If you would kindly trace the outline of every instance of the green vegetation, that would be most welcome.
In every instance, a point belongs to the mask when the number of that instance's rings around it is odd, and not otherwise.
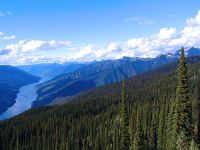
[[[176,135],[177,135],[176,144],[176,148],[181,150],[183,149],[187,150],[191,147],[190,146],[192,139],[193,124],[192,121],[193,121],[192,116],[192,103],[189,97],[187,73],[187,71],[184,53],[184,49],[182,48],[181,54],[179,67],[178,70],[178,84],[176,94],[175,107],[176,111],[175,109],[174,125],[175,123],[174,127],[176,127],[175,131],[177,132]]]
[[[84,93],[79,96],[74,98],[74,101],[62,106],[44,107],[32,109],[12,119],[0,123],[0,149],[4,150],[11,149],[39,149],[44,150],[48,149],[59,150],[113,150],[129,149],[138,150],[162,150],[185,149],[198,149],[200,128],[200,91],[199,85],[200,77],[200,66],[199,57],[194,57],[188,60],[187,71],[183,50],[178,69],[178,75],[176,71],[177,63],[172,63],[161,68],[154,70],[148,72],[126,80],[126,85],[119,83],[109,85],[94,89]]]
[[[122,100],[121,104],[122,102],[121,107],[122,107],[121,110],[121,114],[120,118],[121,122],[121,146],[120,148],[124,150],[128,150],[129,148],[130,142],[129,127],[128,109],[127,104],[128,104],[127,101],[127,95],[125,81],[123,81],[122,84],[122,93],[121,100]]]

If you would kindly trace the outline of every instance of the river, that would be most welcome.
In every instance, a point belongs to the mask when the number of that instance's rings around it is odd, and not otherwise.
[[[37,85],[48,80],[48,79],[44,78],[46,79],[41,79],[40,82],[35,83],[24,86],[20,88],[18,94],[17,93],[17,98],[15,99],[16,103],[12,106],[8,108],[5,112],[0,115],[0,120],[2,120],[10,118],[19,114],[31,108],[31,106],[32,102],[36,100],[37,96],[37,90],[36,85]]]

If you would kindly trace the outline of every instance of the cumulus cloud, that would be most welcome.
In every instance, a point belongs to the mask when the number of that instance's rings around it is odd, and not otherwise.
[[[154,57],[160,54],[171,52],[173,52],[181,48],[182,46],[187,47],[200,47],[200,11],[199,11],[196,17],[190,18],[186,20],[185,26],[180,32],[176,32],[176,28],[172,27],[169,27],[161,28],[158,33],[150,37],[135,38],[129,39],[129,40],[122,43],[112,43],[106,46],[100,46],[102,47],[91,45],[89,45],[85,47],[80,49],[81,50],[71,57],[71,59],[76,60],[94,60],[115,59],[120,58],[124,56],[137,57]],[[132,18],[128,20],[135,21],[139,20],[139,18]]]
[[[6,35],[5,33],[1,32],[0,33],[0,40],[8,40],[15,39],[15,36],[13,35]]]
[[[135,38],[128,40],[127,44],[130,50],[132,49],[138,52],[136,53],[141,56],[145,56],[154,57],[159,54],[164,53],[176,51],[178,49],[183,46],[186,47],[192,47],[192,46],[196,47],[200,47],[200,11],[199,11],[196,17],[187,19],[185,25],[185,27],[178,33],[176,33],[176,28],[166,28],[160,29],[159,33],[154,36],[147,38]]]
[[[142,16],[139,16],[135,17],[130,17],[125,19],[125,22],[129,24],[131,23],[135,23],[139,25],[149,25],[154,24],[154,21]]]
[[[134,38],[127,41],[127,46],[129,51],[135,51],[135,55],[141,57],[153,57],[160,54],[160,53],[164,53],[168,51],[170,51],[174,49],[174,47],[169,48],[169,42],[170,42],[177,37],[175,35],[176,29],[177,28],[164,28],[160,29],[159,33],[154,36],[147,38]]]
[[[89,45],[85,46],[86,47],[81,47],[78,52],[76,52],[73,56],[69,57],[69,59],[74,60],[84,61],[101,60],[111,59],[115,59],[118,54],[119,56],[119,54],[122,50],[119,44],[114,42],[106,46]]]
[[[199,47],[200,45],[200,11],[199,11],[196,17],[187,19],[186,22],[186,24],[184,28],[179,35],[179,37],[171,41],[170,41],[169,45],[172,46],[177,46],[182,45],[190,47],[190,46]]]
[[[11,44],[6,46],[6,49],[9,49],[12,53],[16,54],[17,53],[27,53],[32,52],[38,50],[53,50],[63,47],[68,46],[72,43],[69,41],[57,41],[53,40],[49,41],[33,40],[22,40],[17,43],[13,44]]]
[[[154,57],[160,54],[171,52],[173,52],[181,48],[182,46],[187,47],[200,47],[200,10],[195,17],[189,18],[185,21],[185,26],[181,31],[177,32],[176,28],[170,27],[161,28],[156,34],[149,37],[133,38],[123,42],[119,43],[113,42],[107,45],[101,46],[95,44],[91,44],[83,46],[77,46],[71,45],[71,41],[58,41],[52,40],[53,41],[30,40],[22,40],[14,44],[7,45],[4,49],[0,51],[1,58],[0,62],[14,62],[18,64],[29,63],[57,62],[74,61],[88,61],[99,60],[116,59],[124,57],[122,56],[137,57]],[[64,48],[69,47],[67,48],[71,51],[70,55],[66,50],[66,53],[59,57],[33,56],[32,53],[38,50],[42,50],[45,51],[58,49],[63,47]],[[133,21],[139,19],[135,18],[132,18]],[[2,37],[2,34],[0,34],[0,37]]]
[[[160,30],[160,31],[158,35],[159,39],[167,39],[171,38],[176,31],[176,28],[163,28],[161,29]]]

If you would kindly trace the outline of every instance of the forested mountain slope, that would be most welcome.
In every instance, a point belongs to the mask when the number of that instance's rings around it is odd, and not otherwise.
[[[132,76],[149,70],[160,66],[167,63],[177,60],[177,57],[169,57],[162,55],[154,59],[138,59],[125,57],[125,58],[118,60],[112,60],[99,62],[89,65],[86,67],[82,68],[70,73],[59,76],[55,78],[40,85],[38,89],[38,96],[37,100],[33,104],[33,106],[39,106],[51,104],[55,101],[59,101],[59,99],[63,99],[72,97],[84,91],[92,88],[101,86],[121,81],[124,77],[128,78]]]
[[[38,91],[38,98],[33,104],[34,107],[39,106],[48,105],[63,102],[65,102],[75,96],[89,89],[121,81],[124,78],[128,78],[138,74],[140,74],[146,71],[160,67],[170,62],[177,61],[180,55],[180,51],[175,52],[177,53],[172,54],[160,55],[155,58],[136,58],[124,57],[123,59],[103,61],[94,63],[70,73],[64,74],[44,83],[39,86]],[[189,48],[187,51],[187,57],[193,56],[200,55],[200,49],[196,48]]]
[[[12,106],[15,102],[15,99],[17,95],[19,87],[24,86],[24,85],[36,82],[38,82],[40,78],[29,74],[15,67],[3,65],[0,65],[0,114],[5,111],[8,107]]]
[[[20,149],[63,149],[77,150],[81,149],[94,150],[107,149],[120,150],[121,138],[120,114],[121,106],[120,98],[121,92],[121,83],[116,83],[91,90],[77,97],[71,102],[61,106],[43,107],[30,110],[16,117],[6,121],[0,122],[0,149],[11,149],[14,147]],[[174,100],[177,84],[177,72],[176,74],[177,63],[172,63],[165,66],[148,72],[131,78],[126,80],[128,95],[128,114],[130,134],[130,145],[133,145],[133,142],[137,142],[142,149],[165,149],[172,144],[167,142],[170,141],[171,126],[172,120],[171,115],[171,104]],[[188,60],[189,97],[193,101],[193,105],[196,106],[195,101],[197,93],[196,90],[198,80],[200,80],[200,57],[193,57]],[[134,139],[138,139],[138,141],[134,141]]]

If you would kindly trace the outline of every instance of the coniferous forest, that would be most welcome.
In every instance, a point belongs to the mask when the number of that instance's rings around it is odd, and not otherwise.
[[[200,57],[194,57],[186,59],[184,53],[184,48],[181,52],[180,61],[171,63],[157,69],[144,73],[123,81],[122,83],[117,83],[97,88],[84,93],[74,98],[74,100],[64,105],[35,108],[28,111],[18,116],[8,120],[0,122],[0,149],[3,150],[31,150],[29,149],[38,150],[190,150],[188,149],[196,150],[200,149]]]

